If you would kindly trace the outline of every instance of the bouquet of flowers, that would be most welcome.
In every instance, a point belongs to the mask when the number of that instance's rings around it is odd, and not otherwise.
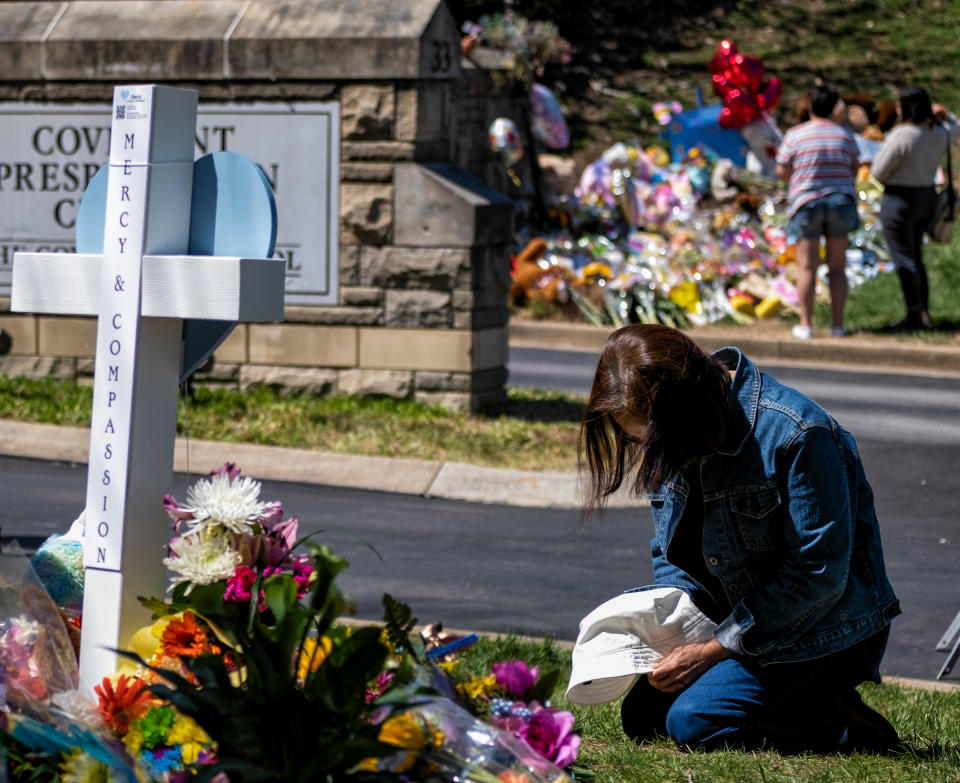
[[[97,710],[77,692],[78,672],[76,654],[64,619],[23,554],[6,550],[0,556],[0,767],[2,780],[53,781],[136,781],[133,766],[123,747],[106,736]]]
[[[541,675],[538,666],[530,667],[524,660],[510,660],[493,663],[490,673],[480,676],[466,676],[458,662],[440,665],[455,684],[456,690],[465,701],[470,712],[502,730],[512,734],[545,759],[563,769],[575,762],[581,739],[573,730],[575,720],[572,713],[549,706],[549,699],[556,686],[560,673],[556,668]]]
[[[22,556],[20,571],[5,567],[0,573],[0,762],[11,781],[140,781],[242,783],[253,781],[474,781],[478,783],[558,783],[569,779],[561,769],[574,759],[580,739],[571,733],[573,716],[542,705],[556,683],[516,660],[496,667],[490,692],[510,707],[504,714],[497,699],[473,699],[486,708],[473,715],[443,695],[455,690],[429,662],[409,607],[384,595],[384,624],[353,628],[336,622],[350,606],[335,580],[347,563],[322,545],[297,538],[298,518],[284,518],[281,503],[260,501],[261,485],[228,463],[191,487],[184,503],[169,495],[162,501],[174,525],[166,563],[172,574],[168,597],[140,599],[154,614],[153,624],[138,631],[131,642],[130,669],[105,678],[96,689],[98,704],[92,705],[78,694],[75,651],[57,609]],[[521,698],[529,716],[518,709]]]

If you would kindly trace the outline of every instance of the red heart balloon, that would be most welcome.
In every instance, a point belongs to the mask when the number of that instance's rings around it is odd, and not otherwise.
[[[769,110],[775,107],[781,98],[783,91],[783,83],[777,77],[772,77],[757,96],[757,102],[761,109]]]
[[[758,94],[763,80],[763,66],[759,58],[747,56],[741,56],[738,63],[740,83],[745,87],[754,95]]]

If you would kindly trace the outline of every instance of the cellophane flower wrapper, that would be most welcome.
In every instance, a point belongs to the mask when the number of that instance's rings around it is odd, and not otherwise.
[[[421,783],[448,783],[452,781],[479,783],[499,783],[506,780],[528,783],[564,783],[572,780],[563,770],[550,762],[517,737],[490,724],[483,722],[449,699],[440,697],[426,701],[410,709],[411,716],[425,725],[425,734],[434,738],[434,742],[427,741],[419,750],[412,777]]]
[[[25,555],[8,549],[0,554],[0,707],[7,712],[46,720],[58,694],[74,692],[78,686],[79,674],[76,655],[61,613],[44,588]]]
[[[94,704],[77,690],[79,675],[76,654],[61,613],[46,591],[25,555],[9,547],[0,556],[0,733],[46,758],[37,765],[45,764],[68,776],[75,771],[89,770],[106,781],[135,782],[137,778],[132,762],[119,744],[111,738]],[[0,742],[0,780],[7,780],[6,742]]]

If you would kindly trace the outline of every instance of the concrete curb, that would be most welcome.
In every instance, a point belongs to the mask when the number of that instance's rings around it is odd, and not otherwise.
[[[203,475],[228,461],[238,464],[247,475],[263,480],[290,481],[446,499],[526,507],[580,509],[580,498],[577,473],[573,472],[537,472],[475,466],[461,463],[352,455],[242,443],[218,442],[178,438],[175,447],[174,471]],[[89,429],[0,420],[0,455],[87,464],[89,449]],[[643,507],[648,503],[621,492],[611,498],[610,507]]]

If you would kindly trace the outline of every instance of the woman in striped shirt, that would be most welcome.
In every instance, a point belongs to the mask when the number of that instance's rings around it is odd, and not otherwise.
[[[825,241],[825,259],[828,267],[831,304],[832,336],[843,336],[843,316],[848,288],[845,271],[848,234],[859,226],[855,180],[859,159],[858,147],[852,132],[832,118],[845,116],[845,105],[834,88],[820,84],[810,91],[812,120],[788,130],[777,154],[777,177],[788,182],[788,242],[796,244],[799,273],[797,282],[800,323],[792,332],[799,339],[808,339],[812,334],[812,317],[817,269],[821,262],[820,252],[821,236]]]

